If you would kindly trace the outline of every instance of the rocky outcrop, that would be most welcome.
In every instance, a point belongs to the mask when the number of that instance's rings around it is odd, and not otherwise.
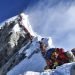
[[[14,19],[14,20],[8,23],[5,23],[3,27],[0,28],[0,75],[6,75],[7,72],[16,65],[23,59],[25,58],[25,56],[22,52],[22,54],[19,54],[19,51],[24,45],[25,47],[26,43],[27,45],[30,40],[30,35],[27,31],[26,33],[24,29],[25,29],[22,25],[21,26],[19,22],[22,20]],[[19,27],[19,31],[15,31],[14,29],[17,25]]]

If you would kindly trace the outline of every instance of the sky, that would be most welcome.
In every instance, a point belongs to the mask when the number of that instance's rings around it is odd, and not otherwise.
[[[0,23],[5,20],[20,13],[24,11],[22,10],[25,10],[29,4],[30,6],[36,4],[37,0],[0,0]]]
[[[66,49],[67,50],[69,50],[75,47],[75,39],[74,41],[75,35],[75,20],[74,22],[75,18],[75,0],[11,0],[13,1],[7,0],[0,0],[0,22],[1,22],[9,18],[18,14],[23,11],[29,16],[29,21],[32,26],[32,27],[34,30],[34,31],[43,36],[51,36],[54,44],[56,48],[57,47],[62,47]]]

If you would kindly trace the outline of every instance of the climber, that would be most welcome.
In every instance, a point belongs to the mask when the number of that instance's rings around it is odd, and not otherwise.
[[[47,50],[48,44],[48,40],[50,39],[46,38],[42,38],[40,42],[39,41],[40,45],[41,52],[43,56],[44,57]]]
[[[51,48],[47,50],[44,56],[45,60],[46,60],[47,66],[45,66],[45,69],[52,69],[53,63],[51,59],[52,54],[55,50],[55,48]]]
[[[67,63],[69,62],[69,59],[68,56],[65,53],[63,48],[52,48],[46,51],[46,53],[45,53],[45,60],[46,60],[47,66],[45,67],[45,69],[55,69],[58,66],[62,65],[62,64]],[[50,50],[50,51],[49,50]],[[52,50],[52,51],[51,51]],[[50,52],[50,53],[49,53]]]
[[[69,62],[75,62],[75,48],[74,48],[70,51],[65,52],[66,54],[69,58]]]
[[[58,55],[56,59],[58,61],[58,65],[62,65],[62,64],[70,62],[69,61],[69,59],[65,52],[63,48],[56,48],[56,52]]]
[[[74,47],[71,51],[75,57],[75,49]]]
[[[46,59],[50,59],[51,55],[55,50],[55,48],[51,48],[47,50],[45,57]]]

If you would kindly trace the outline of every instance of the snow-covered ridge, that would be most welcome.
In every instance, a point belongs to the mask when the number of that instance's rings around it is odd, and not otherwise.
[[[51,69],[48,70],[43,71],[45,72],[38,72],[28,71],[23,74],[26,75],[75,75],[75,67],[74,69],[75,65],[75,62],[71,63],[70,63],[62,65],[63,66],[58,67],[54,70],[49,70]]]
[[[0,30],[1,28],[2,27],[3,27],[6,21],[8,23],[15,20],[17,17],[18,16],[13,16],[15,17],[12,17],[6,20],[1,23],[0,24]]]
[[[21,22],[30,33],[32,36],[37,37],[38,37],[38,40],[41,40],[41,38],[49,38],[49,41],[48,42],[50,47],[54,47],[52,40],[52,38],[50,37],[45,37],[47,36],[43,37],[45,36],[41,37],[43,36],[39,35],[35,32],[34,31],[29,21],[29,18],[27,14],[23,13],[19,14],[22,16],[22,21]],[[5,22],[9,22],[8,23],[12,21],[17,20],[18,16],[19,15],[15,16],[5,21]],[[18,25],[19,24],[16,24],[13,29],[15,32],[18,31],[20,31],[20,29]]]
[[[48,42],[50,47],[54,47],[52,40],[52,38],[50,37],[43,37],[40,35],[39,35],[35,32],[33,31],[35,30],[33,30],[28,18],[28,15],[26,15],[23,13],[21,14],[23,19],[22,22],[23,24],[28,30],[31,34],[32,35],[39,38],[37,39],[40,40],[42,39],[40,38],[49,38],[49,41]]]
[[[39,42],[41,39],[42,38],[48,38],[50,40],[48,41],[49,47],[54,47],[52,40],[52,38],[50,37],[45,37],[47,36],[43,37],[45,36],[41,37],[43,36],[39,35],[35,32],[34,31],[32,28],[32,27],[29,21],[28,15],[24,13],[19,14],[21,15],[22,19],[21,24],[29,31],[32,36],[37,37],[38,37]],[[8,26],[11,22],[15,21],[16,23],[13,28],[12,31],[17,32],[22,32],[22,29],[20,28],[18,23],[17,22],[17,21],[19,17],[19,15],[13,17],[9,19],[8,19],[2,23],[1,22],[0,29],[6,24],[4,23],[8,23]]]

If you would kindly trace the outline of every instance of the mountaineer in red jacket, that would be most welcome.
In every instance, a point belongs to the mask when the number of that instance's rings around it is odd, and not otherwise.
[[[52,51],[53,52],[49,51],[44,54],[46,54],[45,58],[47,65],[45,68],[46,69],[55,69],[56,67],[61,65],[65,63],[69,63],[69,59],[65,52],[64,53],[64,49],[62,48],[54,48],[52,49],[48,49],[50,50],[54,50]],[[49,52],[51,53],[48,53]],[[50,54],[50,55],[49,56],[49,54]]]

